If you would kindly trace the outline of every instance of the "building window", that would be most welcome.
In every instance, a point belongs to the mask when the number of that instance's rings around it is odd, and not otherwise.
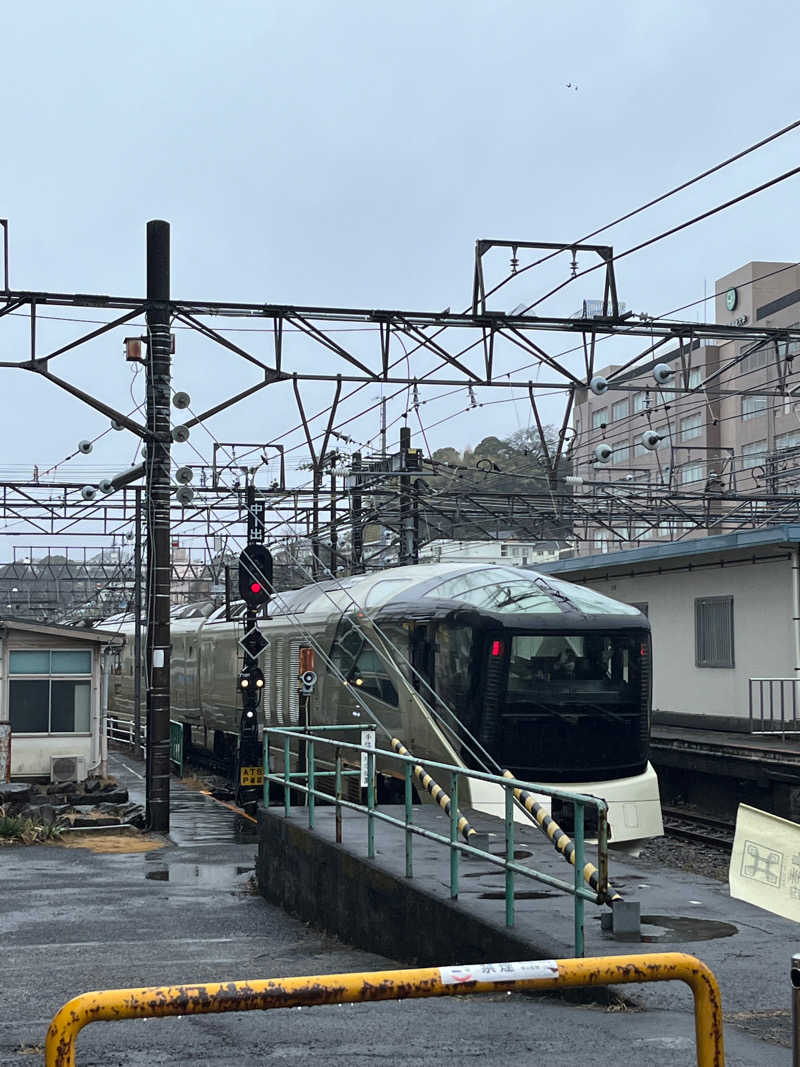
[[[766,440],[762,440],[743,445],[741,449],[742,458],[741,465],[741,470],[748,470],[763,463],[766,457],[767,445]]]
[[[616,464],[628,463],[630,456],[630,449],[628,444],[624,444],[617,447],[612,454],[612,462]]]
[[[625,398],[616,402],[612,405],[612,421],[616,422],[628,416],[628,399]]]
[[[680,473],[681,477],[681,484],[688,484],[700,482],[704,477],[704,471],[703,464],[691,464],[682,468]]]
[[[703,369],[699,367],[689,369],[688,380],[688,388],[691,389],[698,387],[703,379]]]
[[[649,406],[648,397],[647,393],[644,391],[640,391],[633,394],[633,412],[638,413],[647,410]]]
[[[745,373],[760,369],[766,366],[769,354],[766,348],[753,352],[745,356],[740,361],[738,365],[732,368],[733,373]],[[740,348],[740,354],[752,346],[752,342],[744,342]]]
[[[776,450],[780,450],[797,447],[800,443],[800,430],[796,430],[777,435],[775,436],[775,446]]]
[[[767,397],[763,396],[749,395],[742,396],[742,417],[743,421],[747,421],[751,419],[759,417],[764,414],[767,407]]]
[[[695,599],[695,627],[696,667],[727,668],[734,668],[734,641],[733,596],[720,596]]]
[[[9,708],[12,732],[24,734],[90,733],[92,651],[17,650],[9,652]]]
[[[687,441],[701,437],[703,430],[701,413],[696,413],[680,420],[680,441]]]
[[[593,411],[591,416],[592,422],[592,429],[597,429],[607,424],[607,420],[608,410],[606,406]]]

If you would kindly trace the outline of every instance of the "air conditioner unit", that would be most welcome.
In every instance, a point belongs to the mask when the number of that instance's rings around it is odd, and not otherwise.
[[[72,755],[50,756],[50,782],[60,782],[73,781],[80,782],[86,780],[86,756]]]

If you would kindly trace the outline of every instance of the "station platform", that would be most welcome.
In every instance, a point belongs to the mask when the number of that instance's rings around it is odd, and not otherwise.
[[[408,951],[396,954],[360,947],[331,935],[331,924],[303,922],[258,896],[252,881],[257,849],[254,824],[192,784],[172,779],[170,836],[132,834],[130,842],[104,842],[95,834],[90,847],[41,845],[0,849],[0,927],[3,931],[4,1010],[0,1019],[0,1067],[22,1067],[36,1061],[51,1016],[68,998],[91,989],[380,970],[409,963]],[[687,1067],[695,1062],[691,995],[682,982],[616,988],[625,998],[610,1006],[568,1003],[558,997],[494,996],[412,1001],[91,1025],[78,1038],[78,1062],[136,1067],[187,1062],[196,1067],[231,1067],[272,1058],[301,1063],[315,1056],[333,1067],[347,1067],[356,1061],[475,1059],[488,1066],[542,1059],[553,1067],[571,1067],[586,1060],[618,1067]],[[733,901],[735,934],[714,940],[692,940],[725,908],[724,887],[677,873],[657,884],[657,870],[638,861],[613,860],[612,875],[628,897],[637,893],[645,913],[688,917],[696,924],[675,941],[675,930],[646,923],[645,933],[659,940],[636,946],[608,940],[600,933],[598,913],[587,905],[587,952],[606,954],[685,948],[716,969],[722,986],[727,1067],[777,1067],[787,1061],[789,1017],[788,960],[794,945],[787,923]],[[493,898],[503,880],[477,861],[463,862],[460,900],[452,906],[447,898],[448,861],[434,858],[429,841],[415,844],[415,865],[426,897],[454,912],[466,929],[470,911],[483,926],[502,926],[503,902]],[[506,959],[571,954],[571,902],[544,886],[519,883],[518,927]],[[392,923],[401,899],[403,844],[377,830],[378,857],[372,875],[365,877],[366,827],[361,816],[344,819],[344,860],[366,887],[375,931]],[[129,757],[113,755],[111,770],[137,800],[144,799],[143,767]],[[349,905],[321,866],[308,879],[317,896],[343,909]],[[552,848],[518,830],[517,851]],[[280,855],[275,851],[263,861],[280,873]],[[298,808],[289,821],[302,829],[306,813]],[[447,818],[431,807],[429,812],[440,831]],[[569,878],[570,867],[553,852],[552,860]],[[457,938],[448,954],[452,962],[461,962]],[[493,960],[496,940],[487,945],[485,961]],[[739,968],[729,956],[741,953]]]
[[[460,861],[458,900],[450,899],[450,855],[447,846],[419,837],[414,840],[414,879],[405,878],[404,831],[375,820],[376,859],[368,860],[366,817],[359,812],[343,811],[342,844],[336,846],[334,808],[316,808],[314,831],[308,831],[306,809],[294,808],[286,820],[282,807],[260,809],[258,877],[261,892],[298,916],[330,930],[351,943],[423,965],[493,960],[569,958],[574,956],[573,897],[518,874],[515,889],[515,922],[512,930],[505,926],[504,871],[485,860],[471,858]],[[619,942],[601,929],[601,917],[609,908],[585,903],[585,956],[601,956],[680,951],[699,957],[716,973],[721,989],[726,1020],[766,1039],[791,1044],[789,971],[792,952],[800,950],[800,930],[794,923],[731,897],[726,883],[611,852],[609,880],[625,899],[641,903],[641,942]],[[561,879],[571,880],[574,871],[538,828],[515,825],[515,849],[520,861]],[[686,1002],[687,991],[681,982],[618,987],[615,992],[639,1007],[675,1009]],[[490,852],[504,853],[503,823],[481,812],[463,811],[477,830],[488,835]],[[450,819],[432,804],[414,807],[414,823],[446,836]],[[382,808],[402,819],[403,808]]]

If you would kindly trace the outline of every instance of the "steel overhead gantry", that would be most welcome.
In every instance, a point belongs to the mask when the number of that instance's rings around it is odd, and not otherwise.
[[[480,536],[497,537],[497,527],[518,529],[520,535],[553,538],[553,527],[599,520],[613,524],[682,521],[702,529],[738,529],[747,524],[779,525],[800,514],[800,495],[772,491],[753,493],[727,492],[722,496],[656,483],[602,482],[553,491],[540,484],[515,493],[473,488],[429,491],[417,487],[414,507],[422,527],[428,525],[430,536],[420,529],[419,546],[434,537],[450,536],[473,525]],[[361,469],[357,481],[337,490],[335,523],[315,521],[315,493],[312,488],[283,491],[258,488],[257,495],[274,518],[267,525],[267,540],[276,542],[304,536],[319,541],[328,552],[332,525],[339,536],[353,524],[356,507],[360,513],[359,528],[377,521],[398,532],[409,511],[397,486],[398,472],[378,472]],[[34,496],[42,487],[0,483],[0,521],[14,521],[15,529],[0,530],[4,536],[20,538],[46,537],[86,541],[126,535],[136,518],[135,490],[91,504],[75,498],[82,482],[62,486],[58,504]],[[243,490],[218,494],[211,487],[196,490],[195,500],[188,508],[172,500],[170,509],[172,534],[187,543],[199,545],[210,560],[209,538],[229,535],[245,540],[247,510],[243,502]],[[728,509],[715,515],[708,507],[722,501]],[[346,564],[350,553],[342,546],[337,553]],[[579,529],[572,536],[581,540]],[[416,481],[420,472],[411,472]]]
[[[145,476],[148,562],[147,593],[149,703],[154,722],[148,780],[148,808],[154,829],[169,828],[168,772],[170,535],[174,512],[170,474],[170,440],[186,440],[194,427],[269,386],[291,381],[314,467],[311,532],[318,544],[320,481],[344,383],[525,389],[531,399],[549,471],[550,490],[540,512],[573,521],[581,508],[596,512],[610,528],[630,508],[590,493],[557,494],[556,470],[565,447],[569,410],[578,391],[590,388],[595,372],[597,343],[610,337],[646,345],[606,380],[606,389],[625,391],[633,388],[619,375],[643,364],[656,349],[673,341],[682,352],[704,341],[750,341],[749,352],[770,345],[778,368],[778,386],[759,395],[783,397],[792,369],[788,342],[800,342],[800,329],[655,320],[643,315],[620,314],[611,247],[500,241],[479,242],[473,307],[462,313],[201,300],[176,300],[170,294],[169,225],[159,219],[148,224],[146,297],[10,289],[7,222],[3,219],[4,290],[0,294],[0,333],[13,316],[27,319],[27,353],[0,361],[0,367],[34,373],[139,437],[149,449],[144,469],[114,480],[116,490]],[[578,277],[577,253],[597,256],[606,276],[601,316],[590,318],[570,318],[493,310],[487,306],[488,292],[483,273],[483,254],[494,246],[512,248],[512,275],[519,251],[572,253],[572,278]],[[61,357],[145,318],[146,419],[141,422],[55,372]],[[172,331],[178,324],[248,363],[257,374],[252,384],[171,429],[169,416]],[[104,318],[94,328],[53,349],[42,350],[36,326],[44,308],[92,309]],[[321,448],[314,453],[310,422],[303,409],[299,382],[332,382],[335,387]],[[562,390],[568,402],[554,457],[549,454],[535,398],[538,390]],[[268,360],[226,337],[218,324],[238,321],[263,323],[273,342]],[[26,514],[37,533],[50,536],[56,528],[55,507],[37,501],[43,517],[37,520],[21,493],[19,501],[2,505],[16,519]],[[688,501],[682,512],[701,525],[731,522],[723,513],[712,515],[705,501]],[[407,489],[402,489],[399,510],[405,558],[409,558],[410,513],[421,508],[424,501],[409,502]],[[330,364],[307,368],[288,334],[324,350]],[[337,324],[362,329],[359,345],[343,344],[332,331]],[[765,504],[774,510],[757,521],[764,522],[797,506],[783,497]],[[57,535],[64,536],[86,518],[86,511],[65,515]],[[725,492],[716,499],[732,502],[737,520],[753,502]],[[548,351],[550,335],[566,339],[570,348],[563,354]],[[715,396],[725,394],[715,381],[747,353],[740,353],[713,375]],[[664,395],[688,392],[687,383],[659,386]],[[487,504],[478,496],[469,506],[486,521]],[[530,367],[546,368],[548,381],[533,381]],[[568,357],[574,351],[582,353],[583,365],[576,371]],[[507,358],[521,352],[526,363],[512,368]],[[398,370],[414,355],[415,374]],[[648,503],[651,511],[669,506],[662,500]],[[339,517],[335,504],[332,510],[334,531]],[[710,376],[695,389],[703,391],[712,380]],[[370,490],[360,491],[362,505]]]

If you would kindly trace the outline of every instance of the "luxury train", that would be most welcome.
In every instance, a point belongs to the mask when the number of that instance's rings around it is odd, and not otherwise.
[[[495,565],[449,563],[411,566],[330,580],[276,595],[258,626],[270,644],[259,660],[265,682],[259,715],[265,725],[299,724],[301,708],[311,724],[371,723],[373,716],[385,729],[376,744],[388,749],[388,736],[397,736],[417,758],[478,768],[480,747],[501,767],[527,781],[595,795],[607,801],[611,845],[643,840],[663,833],[657,778],[648,760],[651,696],[650,624],[638,610],[581,587],[525,569]],[[221,757],[235,754],[241,713],[238,683],[241,669],[244,605],[237,601],[227,622],[225,609],[202,603],[175,608],[171,620],[172,719],[183,722],[185,745],[206,748]],[[126,717],[133,711],[133,639],[129,637],[109,693],[109,712]],[[470,779],[460,805],[502,811],[500,791]],[[299,674],[311,662],[318,679],[312,695],[301,701]],[[133,635],[132,617],[114,616],[99,625]],[[569,830],[572,806],[553,800],[552,815]],[[378,761],[385,794],[399,766]]]

